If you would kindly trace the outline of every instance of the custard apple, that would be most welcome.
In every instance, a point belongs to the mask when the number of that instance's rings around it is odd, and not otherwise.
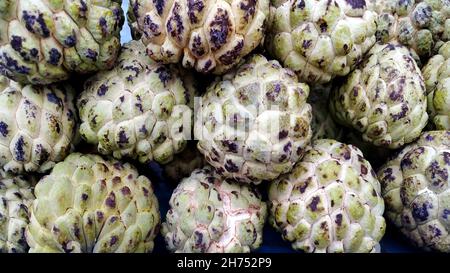
[[[23,85],[0,76],[0,167],[7,171],[15,173],[32,172],[39,172],[43,173],[49,170],[58,162],[64,159],[73,148],[78,139],[78,120],[74,104],[74,90],[68,85],[57,85],[41,86]]]
[[[195,169],[202,168],[206,163],[204,158],[197,148],[197,141],[189,141],[187,147],[179,154],[177,154],[173,161],[163,166],[164,173],[169,182],[173,184],[177,184],[184,178],[189,176]]]
[[[190,177],[183,179],[174,192],[170,200],[170,208],[167,213],[166,220],[162,225],[162,232],[168,248],[171,252],[208,252],[212,253],[249,252],[257,249],[262,243],[262,234],[267,212],[266,204],[262,201],[259,193],[250,185],[236,183],[230,180],[222,179],[210,166],[195,170]]]
[[[312,140],[321,139],[329,139],[340,140],[343,136],[343,127],[335,123],[328,109],[330,93],[332,85],[323,86],[319,85],[315,85],[315,86],[311,88],[311,91],[307,101],[312,107],[312,115],[311,126],[313,134],[312,135]]]
[[[29,208],[34,198],[32,191],[32,188],[35,183],[33,177],[29,176],[15,176],[0,169],[0,253],[23,253],[28,251],[28,247],[25,236],[25,231],[29,221]]]
[[[354,131],[347,131],[343,139],[343,143],[350,144],[357,147],[362,153],[365,159],[369,161],[374,169],[376,169],[386,162],[386,160],[396,151],[385,147],[376,146],[371,143],[364,141],[361,135]]]
[[[407,48],[399,44],[389,43],[387,44],[376,44],[370,51],[366,59],[360,66],[344,79],[332,93],[330,108],[333,115],[338,122],[344,125],[355,129],[361,133],[364,140],[378,146],[396,149],[416,139],[427,124],[428,116],[426,111],[427,103],[424,79],[416,63]]]
[[[145,47],[141,42],[133,41],[124,46],[114,69],[101,72],[91,78],[86,82],[84,91],[80,96],[77,103],[82,123],[80,127],[80,134],[89,143],[98,145],[98,151],[102,154],[108,155],[110,154],[119,159],[125,156],[139,159],[140,162],[156,161],[160,163],[166,163],[172,160],[174,154],[182,151],[191,137],[193,112],[189,105],[193,105],[193,95],[190,89],[186,89],[175,66],[165,66],[154,62],[145,56]]]
[[[311,106],[306,102],[309,92],[309,87],[305,84],[298,82],[294,73],[290,70],[282,68],[277,61],[270,61],[261,55],[253,55],[244,63],[234,70],[219,78],[208,87],[206,94],[202,98],[201,107],[195,117],[194,136],[199,140],[198,147],[201,153],[205,155],[207,162],[213,166],[220,175],[242,182],[259,184],[262,180],[273,180],[281,174],[289,172],[293,166],[303,155],[304,149],[309,143],[312,133],[310,126],[311,116]]]
[[[86,155],[75,153],[70,155],[62,162],[57,164],[49,175],[42,178],[35,188],[36,197],[31,207],[30,223],[26,231],[27,242],[30,246],[30,252],[47,252],[86,253],[113,252],[117,253],[128,252],[152,252],[154,245],[153,241],[158,231],[160,220],[158,202],[154,194],[150,180],[144,176],[140,176],[137,171],[132,165],[113,160],[105,160],[97,155]]]
[[[301,80],[310,83],[326,83],[331,81],[334,77],[347,75],[363,57],[363,56],[375,43],[376,22],[377,14],[368,9],[364,0],[355,1],[341,0],[272,0],[266,47],[271,54],[285,66],[295,71]]]
[[[408,238],[417,246],[423,249],[450,253],[450,182],[449,178],[450,170],[450,131],[432,131],[423,133],[417,141],[407,146],[394,158],[388,162],[379,170],[378,174],[382,187],[382,194],[386,203],[386,217]]]
[[[292,243],[294,249],[309,252],[379,252],[380,248],[379,242],[384,234],[386,225],[383,217],[384,205],[380,190],[380,185],[369,162],[364,159],[361,151],[352,145],[348,145],[332,140],[323,139],[315,141],[307,148],[304,158],[296,165],[291,173],[281,177],[270,184],[269,193],[270,222],[276,229],[282,233],[284,239]]]
[[[438,54],[431,58],[426,66],[422,69],[428,95],[428,109],[432,121],[438,130],[450,130],[450,42],[446,42],[440,49]]]
[[[140,0],[130,0],[130,8],[131,29],[141,33],[143,42],[147,45],[147,53],[154,60],[165,63],[176,63],[181,62],[185,68],[193,68],[199,72],[206,73],[222,74],[231,68],[260,44],[264,37],[265,26],[269,11],[269,0],[192,0],[184,1],[180,0],[170,1]]]
[[[368,0],[369,9],[376,11],[379,15],[376,35],[378,40],[385,43],[395,40],[406,46],[416,54],[421,57],[428,57],[445,41],[450,40],[450,0]]]
[[[54,0],[50,1],[40,0],[1,0],[0,5],[0,72],[16,81],[29,84],[48,84],[68,79],[71,73],[88,73],[111,68],[114,63],[120,48],[120,31],[124,20],[121,8],[121,0]]]

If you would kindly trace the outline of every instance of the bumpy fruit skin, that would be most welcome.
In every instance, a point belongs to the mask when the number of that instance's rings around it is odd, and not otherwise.
[[[268,34],[265,40],[268,51],[286,67],[296,71],[301,81],[305,81],[309,83],[327,83],[337,76],[344,76],[348,74],[362,58],[362,57],[375,43],[376,22],[377,14],[368,10],[365,1],[331,0],[272,0],[271,4],[270,21]]]
[[[84,155],[75,153],[68,156],[65,161],[58,163],[49,175],[42,178],[35,188],[36,197],[31,208],[30,223],[26,231],[30,252],[64,252],[68,253],[91,252],[97,253],[102,252],[152,252],[154,245],[153,241],[157,234],[160,221],[158,202],[154,194],[150,180],[144,176],[140,176],[135,168],[128,163],[123,164],[118,161],[106,160],[96,155]]]
[[[433,251],[450,252],[450,186],[449,182],[450,164],[450,131],[430,131],[422,134],[416,142],[407,146],[394,158],[385,164],[377,173],[382,186],[382,194],[386,203],[386,216],[413,244],[426,250]]]
[[[197,148],[197,141],[191,141],[188,145],[181,153],[177,154],[174,160],[163,166],[164,173],[169,182],[173,184],[177,184],[184,178],[189,176],[195,169],[202,168],[206,163],[204,158]]]
[[[196,116],[194,135],[199,140],[198,147],[201,153],[205,155],[206,159],[217,171],[221,175],[241,182],[252,183],[259,183],[264,180],[273,180],[281,174],[289,172],[293,166],[303,155],[304,148],[309,143],[312,133],[310,126],[311,116],[311,106],[306,102],[309,92],[309,87],[305,84],[299,83],[294,73],[290,70],[282,68],[277,61],[269,61],[261,55],[254,55],[235,70],[218,79],[210,85],[202,99],[200,112]]]
[[[0,4],[0,72],[12,79],[21,83],[42,84],[42,85],[61,81],[69,78],[70,74],[74,72],[83,74],[111,68],[115,61],[120,48],[120,40],[119,35],[124,19],[120,5],[122,0],[73,0],[69,1],[57,0],[48,1],[40,0],[4,0]]]
[[[380,252],[379,242],[385,231],[385,221],[383,217],[384,203],[380,193],[380,185],[369,162],[364,159],[362,153],[356,147],[331,140],[316,140],[307,150],[303,159],[298,163],[290,174],[282,176],[271,184],[269,190],[270,223],[283,234],[283,238],[291,243],[294,249],[309,252]]]
[[[206,73],[223,74],[239,62],[245,56],[258,46],[264,37],[265,24],[269,11],[269,0],[176,0],[172,1],[164,0],[155,1],[149,0],[131,0],[129,9],[132,32],[141,31],[142,40],[147,46],[147,52],[152,59],[165,63],[182,63],[185,68],[194,68],[199,72]]]
[[[343,135],[343,127],[338,124],[336,124],[332,117],[328,108],[329,102],[330,93],[332,86],[328,85],[324,86],[317,85],[312,88],[310,94],[307,101],[312,107],[312,115],[311,126],[313,134],[312,135],[312,140],[323,139],[331,139],[338,140],[342,139]]]
[[[450,42],[447,42],[440,48],[439,53],[430,59],[426,66],[422,70],[425,81],[428,97],[428,110],[432,121],[438,130],[450,130]]]
[[[15,176],[0,170],[0,253],[23,253],[28,251],[28,245],[25,236],[25,231],[29,221],[29,208],[34,198],[32,191],[34,184],[33,177]]]
[[[166,217],[166,221],[162,225],[162,234],[166,241],[167,247],[170,251],[186,253],[195,252],[223,253],[236,252],[249,252],[257,249],[262,243],[262,231],[266,218],[267,212],[266,203],[262,201],[259,193],[250,185],[238,184],[230,180],[224,180],[210,167],[194,170],[190,177],[183,179],[174,192],[170,200],[170,208]]]
[[[119,159],[125,156],[139,159],[140,163],[154,160],[160,163],[166,163],[172,160],[174,154],[182,151],[186,145],[187,139],[191,138],[193,111],[188,105],[193,105],[192,88],[186,89],[175,66],[165,66],[154,62],[145,56],[145,47],[141,42],[133,41],[124,46],[114,70],[100,72],[87,81],[83,92],[78,99],[78,106],[82,123],[80,127],[80,134],[88,143],[97,144],[99,152],[106,155],[110,154]]]
[[[416,54],[421,57],[429,57],[435,49],[440,47],[442,43],[450,39],[450,0],[368,0],[370,9],[376,11],[379,15],[376,35],[378,41],[385,43],[395,40],[406,46]]]
[[[53,167],[55,163],[63,160],[73,149],[78,140],[78,120],[74,103],[74,90],[68,85],[56,85],[42,86],[22,85],[0,75],[0,165],[4,170],[15,173],[32,172],[44,173]]]
[[[366,59],[360,66],[344,79],[342,84],[337,87],[332,93],[332,97],[330,101],[330,108],[333,115],[338,122],[344,125],[355,129],[361,133],[364,140],[378,146],[396,149],[416,139],[427,124],[428,116],[426,110],[427,101],[424,80],[416,63],[407,48],[398,44],[389,43],[387,44],[376,44],[370,51]]]

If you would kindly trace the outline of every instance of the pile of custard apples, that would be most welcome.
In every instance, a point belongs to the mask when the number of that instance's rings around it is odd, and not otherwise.
[[[307,252],[381,252],[380,242],[387,228],[398,230],[417,247],[429,251],[450,252],[450,1],[443,0],[129,0],[129,12],[122,10],[122,0],[0,0],[0,252],[152,252],[159,233],[164,238],[167,249],[172,252],[249,252],[257,250],[264,242],[263,227],[270,224],[296,250]],[[162,218],[152,182],[158,172],[174,188],[166,217]],[[120,31],[127,20],[134,41],[121,44]]]

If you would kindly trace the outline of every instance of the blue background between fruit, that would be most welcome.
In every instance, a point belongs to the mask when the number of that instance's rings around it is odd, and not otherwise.
[[[150,177],[154,185],[156,194],[159,201],[162,219],[164,219],[168,208],[169,199],[174,188],[168,184],[161,175],[160,167],[154,164],[151,164],[147,167],[152,169],[151,174],[155,174]],[[392,253],[399,252],[414,252],[421,251],[412,247],[401,234],[396,231],[392,226],[388,224],[387,231],[381,242],[381,248],[382,252]],[[264,232],[264,241],[262,247],[256,252],[265,253],[291,253],[295,251],[290,246],[290,244],[282,240],[281,235],[268,225],[266,225]],[[165,243],[161,235],[156,238],[154,253],[159,253],[168,252],[165,248]],[[131,40],[131,36],[130,29],[127,24],[125,24],[121,33],[121,42],[125,43]],[[125,13],[128,9],[128,0],[124,0],[122,6]]]

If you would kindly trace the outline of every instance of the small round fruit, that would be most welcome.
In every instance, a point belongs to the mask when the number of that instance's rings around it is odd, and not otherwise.
[[[228,178],[232,178],[240,182],[252,183],[259,183],[263,180],[273,180],[281,174],[289,172],[293,166],[303,155],[303,150],[309,142],[312,134],[310,126],[311,116],[311,106],[306,102],[309,92],[309,87],[305,84],[299,83],[294,73],[290,70],[282,68],[277,61],[270,61],[261,55],[254,55],[234,70],[219,78],[208,87],[206,94],[202,97],[201,108],[195,120],[194,132],[195,138],[199,140],[198,147],[201,153],[204,154],[208,163],[215,167],[218,173]]]
[[[450,169],[450,131],[433,131],[423,133],[417,141],[405,147],[398,155],[388,162],[379,170],[378,175],[382,188],[382,194],[386,203],[386,216],[415,246],[431,251],[450,252],[450,185],[449,181]]]
[[[120,49],[120,32],[124,19],[120,5],[122,0],[87,1],[83,0],[13,0],[3,0],[0,4],[0,73],[20,83],[44,85],[68,79],[74,73],[86,74],[101,70],[110,69],[113,65]]]
[[[364,140],[378,146],[395,149],[413,141],[420,135],[428,120],[425,84],[420,70],[407,48],[401,45],[393,43],[386,44],[376,44],[370,51],[363,63],[343,80],[343,83],[333,90],[330,102],[330,109],[337,122],[361,132]]]
[[[291,173],[283,176],[276,180],[270,185],[269,192],[270,222],[277,230],[281,232],[284,239],[292,243],[294,249],[309,252],[380,252],[379,242],[385,233],[385,221],[383,217],[384,203],[380,193],[380,185],[369,162],[364,159],[362,153],[356,147],[331,140],[316,140],[306,151],[304,158],[295,166]]]
[[[211,72],[215,74],[223,74],[234,66],[260,44],[264,37],[264,33],[269,10],[269,0],[195,0],[183,1],[179,0],[169,1],[139,0],[131,0],[129,8],[130,27],[135,37],[142,36],[142,41],[147,45],[147,52],[151,59],[164,63],[182,63],[185,68],[192,68],[203,73]]]
[[[173,193],[170,202],[170,208],[167,213],[166,220],[162,225],[162,232],[168,248],[171,252],[180,252],[184,253],[197,252],[222,253],[237,252],[249,252],[257,249],[262,243],[262,232],[266,217],[266,205],[261,199],[260,195],[252,185],[238,184],[231,180],[222,179],[210,166],[195,170],[190,177],[183,179]]]
[[[27,240],[30,247],[30,252],[102,253],[106,252],[111,253],[152,252],[160,221],[158,202],[154,194],[150,180],[140,175],[132,165],[113,160],[105,160],[97,155],[84,155],[75,153],[70,155],[62,162],[57,164],[49,175],[42,178],[35,188],[36,198],[31,207],[30,223],[27,229]]]
[[[301,80],[312,84],[319,83],[323,84],[331,81],[334,77],[347,75],[356,65],[374,44],[376,40],[375,34],[377,14],[368,10],[365,1],[331,0],[273,0],[270,7],[270,20],[267,36],[265,40],[268,51],[286,67],[295,71]]]
[[[80,127],[80,136],[89,143],[98,145],[98,151],[105,155],[112,155],[118,159],[125,157],[136,158],[142,163],[154,160],[159,163],[165,163],[170,162],[175,154],[180,152],[185,148],[187,140],[191,138],[193,113],[192,108],[194,95],[191,88],[185,88],[181,74],[175,66],[165,66],[154,62],[145,56],[145,47],[141,42],[133,41],[124,46],[115,67],[111,70],[98,73],[87,81],[83,92],[78,99],[78,106],[82,123]]]
[[[377,22],[377,30],[376,32],[377,40],[383,43],[397,41],[409,48],[414,54],[424,58],[428,57],[446,41],[450,40],[450,4],[448,0],[369,0],[368,2],[370,9],[376,11],[379,15]]]
[[[49,170],[58,162],[63,160],[73,149],[78,140],[78,120],[74,103],[75,92],[68,84],[43,86],[23,85],[10,80],[0,75],[0,166],[6,171],[15,173],[32,172],[38,172],[43,173]]]

